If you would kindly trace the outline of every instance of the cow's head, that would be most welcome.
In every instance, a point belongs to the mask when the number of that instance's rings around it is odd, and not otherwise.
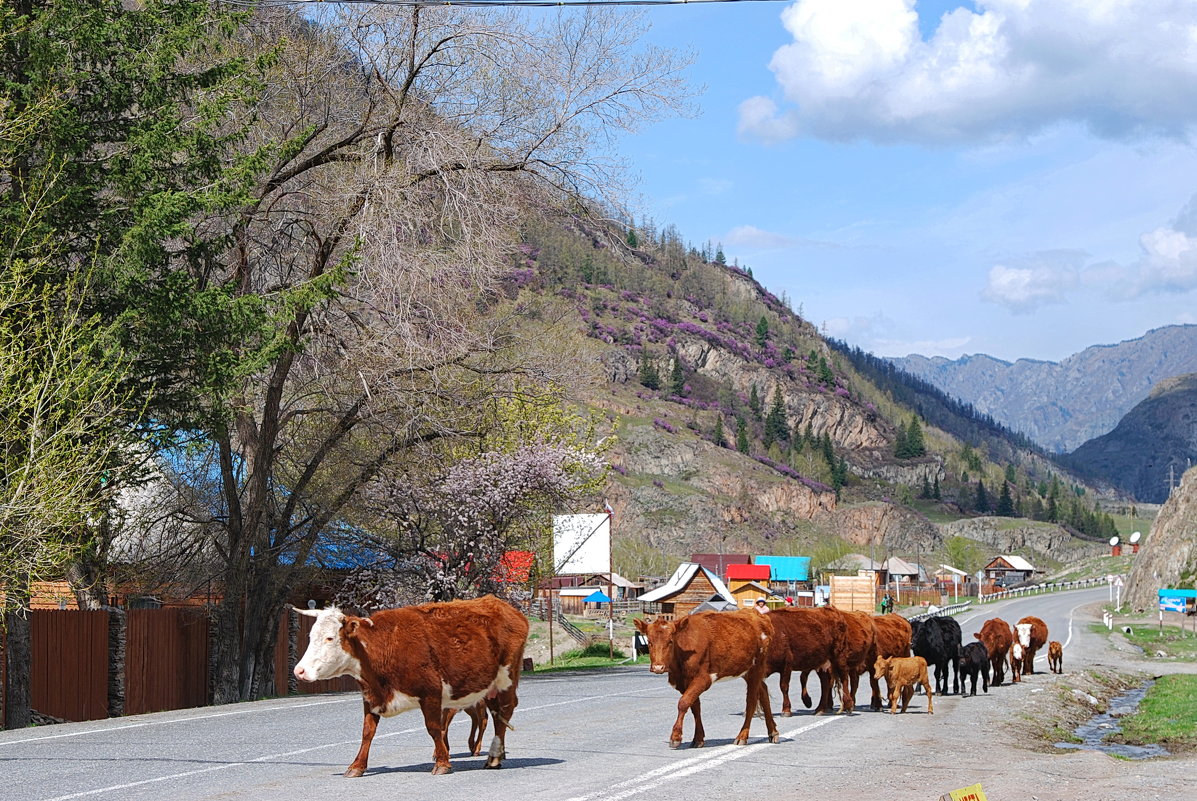
[[[303,656],[294,669],[295,676],[302,681],[316,681],[347,675],[361,679],[361,664],[350,648],[349,640],[356,637],[362,628],[374,626],[370,619],[345,615],[341,610],[333,607],[321,610],[311,610],[295,609],[301,614],[316,618],[309,634],[309,644]]]
[[[640,619],[634,619],[634,625],[649,641],[650,672],[661,674],[668,672],[668,666],[673,663],[674,644],[673,640],[676,629],[676,624],[661,617],[651,621]]]
[[[1017,642],[1021,644],[1022,648],[1029,648],[1031,635],[1032,624],[1028,623],[1019,623],[1015,625]]]
[[[893,661],[892,657],[879,657],[876,660],[873,667],[873,674],[875,679],[880,679],[885,678]]]
[[[1023,658],[1023,647],[1021,643],[1017,641],[1015,641],[1012,646],[1011,651],[1012,659],[1020,663]]]

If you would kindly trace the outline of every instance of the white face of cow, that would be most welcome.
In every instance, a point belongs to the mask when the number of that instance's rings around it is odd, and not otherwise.
[[[325,680],[346,674],[360,680],[361,664],[344,646],[342,633],[347,619],[336,607],[322,610],[297,610],[302,614],[317,618],[309,634],[309,644],[302,658],[294,668],[294,673],[298,679],[305,681]]]
[[[1029,648],[1032,624],[1028,623],[1019,623],[1021,624],[1016,624],[1017,636],[1018,641],[1024,649]]]
[[[1013,658],[1017,661],[1021,661],[1023,657],[1023,648],[1021,644],[1016,641],[1012,646],[1012,654]]]

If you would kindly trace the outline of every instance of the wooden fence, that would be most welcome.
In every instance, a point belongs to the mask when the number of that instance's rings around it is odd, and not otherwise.
[[[113,611],[33,610],[29,613],[31,658],[30,691],[32,709],[42,714],[72,722],[209,705],[212,698],[211,668],[212,658],[209,618],[204,610],[193,608],[164,608]],[[278,642],[275,653],[274,694],[331,692],[358,689],[356,681],[349,677],[297,685],[290,671],[305,648],[314,619],[285,613],[280,617]]]

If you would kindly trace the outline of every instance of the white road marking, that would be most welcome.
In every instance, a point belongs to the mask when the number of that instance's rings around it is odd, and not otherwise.
[[[764,749],[770,748],[774,745],[765,741],[745,746],[729,746],[712,750],[707,753],[649,771],[634,778],[617,783],[599,791],[566,799],[570,801],[621,801],[626,798],[656,789],[669,782],[689,776],[759,752]],[[833,717],[826,717],[780,734],[782,738],[790,739],[818,727],[849,717],[837,715]]]
[[[360,738],[349,741],[330,742],[302,749],[267,755],[248,760],[234,762],[181,772],[49,798],[43,801],[64,801],[126,790],[153,784],[291,757],[333,747],[360,745]],[[170,723],[178,723],[252,712],[267,712],[351,701],[360,703],[360,697],[356,695],[307,703],[238,710],[233,712],[218,713],[168,721],[159,721],[94,729],[83,732],[26,739],[10,742],[25,742],[88,734],[103,734],[113,731]],[[644,688],[614,693],[588,696],[521,708],[526,712],[569,704],[642,693]],[[398,731],[377,735],[374,741],[425,731],[423,725]]]

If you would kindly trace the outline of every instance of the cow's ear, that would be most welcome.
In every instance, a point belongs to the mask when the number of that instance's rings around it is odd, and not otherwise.
[[[635,628],[642,633],[647,633],[647,624],[644,619],[638,618],[634,618],[633,621]]]

